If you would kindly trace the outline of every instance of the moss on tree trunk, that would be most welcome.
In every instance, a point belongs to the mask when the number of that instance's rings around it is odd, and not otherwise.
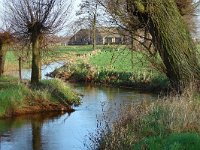
[[[198,62],[196,54],[197,50],[193,42],[188,28],[182,18],[174,1],[175,0],[147,0],[145,13],[143,13],[142,19],[146,21],[149,31],[152,36],[154,45],[158,51],[165,65],[166,69],[166,74],[174,88],[178,89],[186,87],[190,82],[196,80],[194,79],[199,79],[200,71]]]
[[[39,37],[35,35],[34,37],[33,35],[32,46],[32,68],[31,79],[31,83],[34,84],[38,84],[40,79],[41,79],[41,56],[39,46]]]
[[[2,76],[4,72],[5,56],[7,51],[7,49],[5,48],[3,48],[3,42],[0,41],[0,76]]]

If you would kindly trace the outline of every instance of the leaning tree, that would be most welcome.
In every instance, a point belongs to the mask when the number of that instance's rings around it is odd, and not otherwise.
[[[165,66],[166,70],[166,74],[170,81],[172,86],[178,90],[182,87],[184,88],[186,86],[192,81],[200,79],[200,69],[198,60],[196,55],[197,51],[192,39],[189,29],[186,23],[181,15],[184,15],[192,11],[194,6],[191,0],[104,0],[99,2],[106,7],[108,12],[115,17],[120,21],[128,26],[139,28],[146,28],[150,34],[152,38],[152,42],[155,48],[158,52]]]
[[[41,77],[40,73],[41,67],[41,53],[40,48],[41,42],[45,37],[45,36],[50,34],[54,34],[61,30],[64,26],[66,22],[67,17],[69,13],[70,4],[70,0],[15,0],[10,0],[5,3],[6,8],[7,20],[10,24],[11,28],[14,33],[15,37],[19,39],[27,42],[27,44],[30,44],[32,49],[32,64],[31,83],[36,85],[39,81]]]

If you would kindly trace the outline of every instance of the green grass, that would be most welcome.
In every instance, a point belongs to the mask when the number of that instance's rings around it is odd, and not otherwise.
[[[200,110],[200,103],[195,97],[192,86],[191,89],[187,89],[182,95],[167,96],[157,101],[145,101],[140,103],[136,103],[128,106],[125,106],[121,109],[119,109],[119,115],[117,120],[111,125],[109,124],[107,119],[103,117],[103,122],[100,122],[97,130],[97,134],[90,137],[93,144],[87,146],[91,149],[105,149],[122,150],[120,149],[129,150],[129,149],[136,150],[183,150],[191,150],[189,149],[195,150],[199,149],[200,145],[200,122],[199,118]]]
[[[152,87],[163,86],[163,87],[167,87],[169,83],[164,73],[162,73],[159,71],[151,64],[147,55],[138,51],[132,51],[127,48],[124,46],[118,47],[107,47],[101,51],[101,52],[96,55],[92,55],[89,59],[89,64],[96,67],[101,75],[103,80],[106,76],[113,76],[113,74],[116,74],[119,78],[118,82],[139,83],[151,83]],[[157,57],[157,63],[160,64],[161,62],[159,57]]]
[[[194,133],[174,133],[165,137],[161,137],[157,136],[158,137],[152,137],[146,138],[141,141],[135,145],[134,145],[132,149],[135,150],[140,150],[144,149],[153,150],[198,150],[200,147],[200,137],[198,134]]]
[[[57,46],[50,48],[53,53],[63,54],[67,54],[72,52],[78,54],[85,54],[92,51],[93,49],[92,50],[92,45],[83,45],[81,46]]]
[[[19,109],[23,106],[27,106],[27,102],[31,104],[32,103],[34,103],[34,101],[39,99],[42,100],[50,101],[54,103],[59,103],[64,105],[67,106],[74,104],[80,104],[80,99],[78,95],[74,92],[73,92],[71,88],[66,85],[65,83],[60,80],[45,80],[41,81],[41,85],[36,88],[31,88],[22,83],[18,82],[17,78],[3,76],[5,77],[0,77],[0,117],[6,115],[6,113],[12,110]]]
[[[51,96],[50,100],[55,101],[53,102],[58,101],[67,102],[69,104],[80,104],[80,99],[76,93],[71,90],[71,87],[67,86],[66,83],[58,79],[53,79],[51,80],[45,80],[41,81],[41,83],[40,88],[44,90],[46,90],[50,92]]]
[[[60,60],[58,59],[63,59],[64,56],[64,59],[71,57],[74,57],[74,55],[79,55],[86,54],[92,51],[92,47],[91,45],[87,45],[85,46],[52,46],[48,48],[42,52],[42,60],[45,64],[50,62]],[[15,67],[15,69],[17,68],[18,70],[18,59],[14,51],[10,50],[9,50],[6,55],[6,59],[5,66],[7,69],[5,70],[10,70],[12,71]],[[23,62],[23,68],[30,68],[31,61],[30,60],[26,60],[26,62]],[[30,59],[31,57],[32,56],[27,57]],[[31,55],[31,53],[28,54]]]
[[[89,82],[105,84],[112,84],[113,86],[117,86],[132,87],[138,89],[145,89],[150,90],[159,89],[163,89],[167,87],[169,83],[165,75],[156,70],[148,60],[146,55],[140,52],[136,51],[131,51],[125,46],[118,46],[113,45],[109,46],[101,46],[99,50],[89,54],[85,57],[78,59],[74,62],[70,63],[70,61],[66,66],[56,70],[53,74],[59,74],[66,73],[70,74],[68,79],[73,81],[82,82]],[[159,63],[159,57],[158,60]]]
[[[6,53],[6,62],[14,63],[18,63],[17,58],[14,54],[14,52],[10,50]]]
[[[18,71],[19,69],[19,63],[18,58],[17,54],[18,55],[15,51],[11,50],[9,50],[8,52],[7,50],[5,62],[5,66],[4,66],[6,74],[12,74],[12,71]],[[31,56],[26,57],[26,60],[24,57],[22,63],[22,67],[23,69],[27,69],[31,67],[30,62],[31,62],[30,57]]]
[[[122,49],[118,51],[116,50],[105,50],[98,54],[90,58],[90,63],[95,66],[97,66],[98,69],[103,70],[107,70],[119,72],[135,72],[142,71],[140,72],[147,71],[151,70],[153,69],[149,68],[147,60],[145,57],[145,56],[138,52],[131,52],[130,50],[126,49],[124,50]]]
[[[29,90],[24,84],[18,83],[17,79],[10,77],[1,77],[0,80],[0,105],[0,116],[4,115],[9,109],[14,109],[15,107],[19,107],[23,105],[23,101],[29,92]]]
[[[52,59],[52,57],[54,57],[53,59],[57,60],[59,59],[63,59],[63,57],[66,58],[74,57],[78,55],[81,55],[86,54],[92,51],[92,46],[90,45],[84,45],[82,46],[52,46],[48,48],[48,50],[43,52],[43,59],[46,60]]]

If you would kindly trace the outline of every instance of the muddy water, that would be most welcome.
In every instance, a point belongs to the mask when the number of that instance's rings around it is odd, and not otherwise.
[[[70,114],[55,114],[57,113],[49,114],[43,114],[28,116],[24,116],[16,118],[4,120],[0,120],[0,150],[82,150],[87,149],[84,145],[85,143],[89,143],[88,137],[89,133],[95,133],[97,125],[97,119],[101,118],[105,114],[110,118],[115,118],[116,114],[118,110],[121,105],[129,105],[138,101],[141,101],[145,99],[155,99],[155,96],[143,93],[135,92],[129,89],[124,89],[104,87],[96,87],[88,85],[83,85],[77,84],[75,85],[70,85],[76,90],[84,95],[82,98],[82,103],[79,107],[75,107],[76,111]]]

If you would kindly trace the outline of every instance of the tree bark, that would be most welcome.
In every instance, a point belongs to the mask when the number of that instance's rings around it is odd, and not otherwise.
[[[3,44],[4,43],[0,42],[0,76],[2,76],[4,72],[5,58],[5,56],[7,51],[6,47],[4,50],[3,45]]]
[[[41,56],[39,46],[39,36],[35,35],[33,35],[32,42],[32,67],[31,80],[31,84],[36,84],[36,86],[39,82],[41,78]]]
[[[94,13],[94,14],[93,18],[94,16],[93,21],[93,30],[92,28],[93,32],[93,50],[97,49],[96,48],[96,13]]]
[[[96,31],[97,17],[97,5],[98,7],[97,3],[95,6],[95,10],[93,14],[93,24],[92,22],[93,30],[92,28],[93,32],[93,50],[97,49],[96,48]]]
[[[197,50],[193,42],[188,28],[182,18],[179,12],[175,2],[172,0],[147,0],[147,4],[145,12],[141,17],[142,21],[146,20],[146,23],[148,27],[149,31],[152,36],[154,45],[158,51],[165,65],[166,69],[166,74],[170,81],[172,86],[177,90],[181,90],[187,86],[191,82],[195,80],[200,78],[200,70],[196,54]]]

